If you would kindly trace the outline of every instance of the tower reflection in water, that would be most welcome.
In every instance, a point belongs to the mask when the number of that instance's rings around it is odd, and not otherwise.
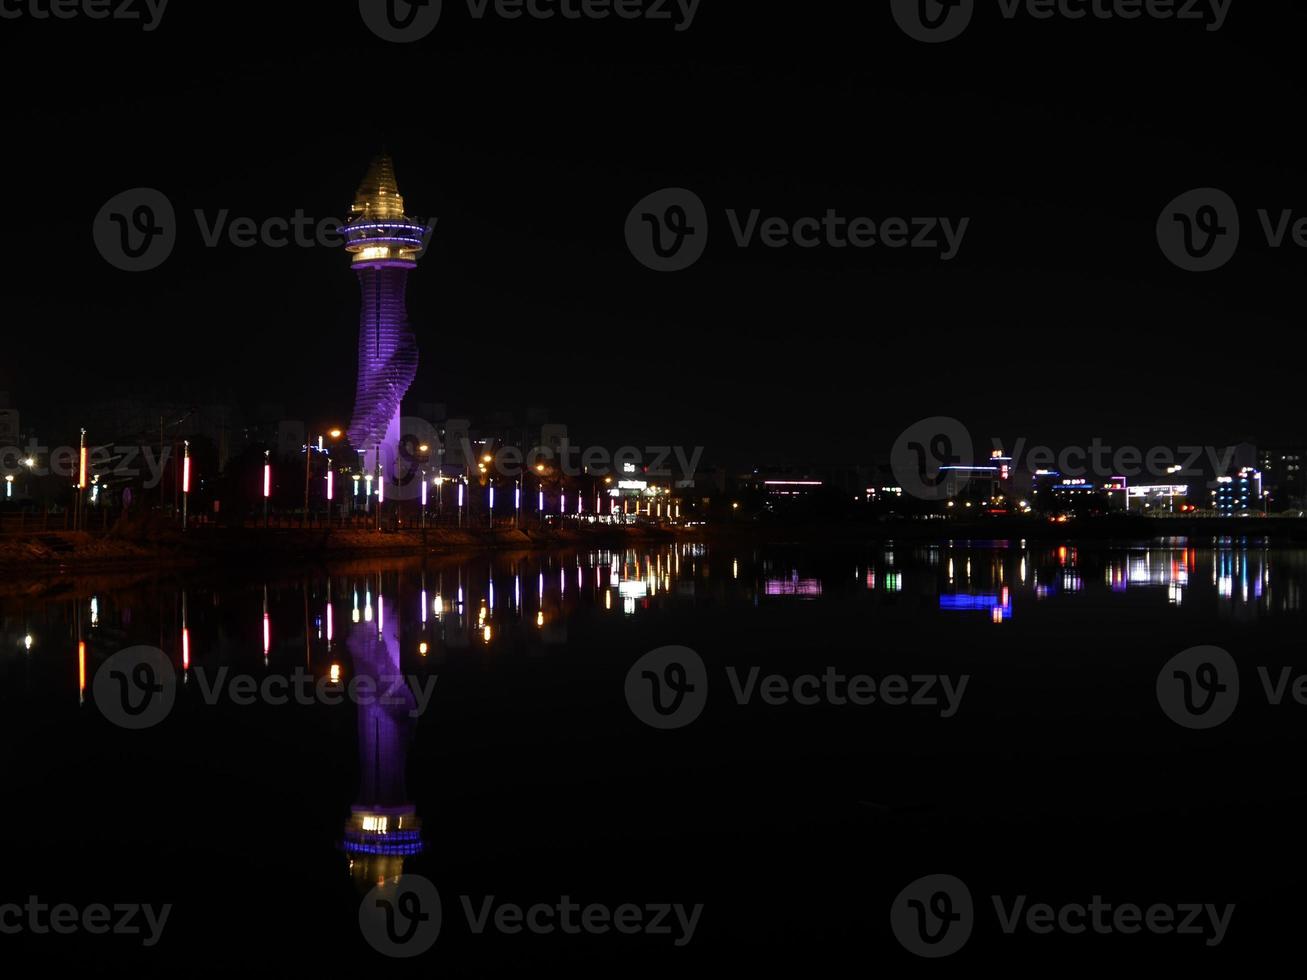
[[[407,749],[416,725],[414,695],[401,676],[399,604],[378,591],[374,616],[349,625],[345,643],[351,658],[354,678],[371,681],[371,689],[381,694],[358,705],[359,790],[346,825],[342,847],[349,859],[349,870],[356,884],[363,890],[402,873],[405,858],[422,852],[421,824],[415,807],[408,799],[406,784]]]

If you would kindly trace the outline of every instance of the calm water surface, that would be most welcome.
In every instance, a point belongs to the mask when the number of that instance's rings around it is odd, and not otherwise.
[[[151,963],[365,965],[401,972],[415,966],[380,957],[359,937],[359,897],[380,878],[415,871],[438,883],[445,911],[434,959],[462,976],[546,964],[648,970],[845,961],[850,952],[911,966],[886,926],[887,905],[908,880],[942,870],[965,877],[979,894],[1035,892],[1068,900],[1109,892],[1128,900],[1240,902],[1242,915],[1225,948],[1245,958],[1298,913],[1298,859],[1283,852],[1305,816],[1298,775],[1307,707],[1268,705],[1255,670],[1301,670],[1307,552],[1252,539],[1171,539],[1125,545],[1005,541],[899,541],[824,551],[696,545],[515,554],[459,560],[352,565],[297,574],[235,571],[74,580],[55,587],[10,580],[0,595],[0,680],[8,853],[0,901],[35,894],[55,902],[171,902],[175,907],[159,950],[115,937],[115,954]],[[697,934],[680,948],[666,936],[475,934],[459,905],[462,896],[508,902],[704,903]],[[1173,654],[1202,643],[1222,646],[1237,658],[1244,688],[1237,716],[1214,732],[1186,732],[1161,715],[1154,691],[1158,670]],[[768,703],[757,692],[741,705],[735,686],[756,667],[758,677],[944,675],[967,684],[952,714],[929,704]],[[691,647],[706,663],[709,699],[699,719],[673,732],[645,726],[626,704],[625,675],[640,655],[667,644]],[[179,677],[175,706],[158,724],[136,732],[114,725],[96,705],[96,673],[111,655],[138,644],[160,649]],[[242,703],[234,679],[266,691],[339,691],[353,680],[406,677],[387,705],[308,695]],[[1022,948],[1017,958],[1120,954],[1060,938]],[[1171,957],[1203,952],[1148,937],[1131,949]],[[76,940],[49,952],[80,955]]]

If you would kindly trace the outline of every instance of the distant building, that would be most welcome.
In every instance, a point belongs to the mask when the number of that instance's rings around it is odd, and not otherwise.
[[[541,426],[539,448],[550,450],[555,460],[561,460],[563,450],[568,441],[568,428],[566,424],[552,423]]]
[[[1129,511],[1136,513],[1154,514],[1161,513],[1182,513],[1193,509],[1189,501],[1190,486],[1186,484],[1140,484],[1127,486],[1126,491]]]
[[[282,459],[300,456],[306,443],[306,430],[304,422],[295,420],[283,420],[278,423],[277,430],[277,455]]]
[[[1299,508],[1307,506],[1307,447],[1295,448],[1262,449],[1258,455],[1258,466],[1263,476],[1264,487],[1270,494],[1273,509]]]
[[[451,418],[446,421],[443,431],[441,448],[443,452],[443,459],[440,463],[442,470],[446,467],[456,470],[464,470],[472,463],[470,420],[463,418]]]
[[[1213,508],[1220,516],[1235,516],[1262,512],[1264,506],[1262,473],[1253,467],[1243,466],[1234,475],[1218,477],[1210,491]]]
[[[9,447],[18,447],[21,438],[20,417],[18,411],[13,409],[3,408],[0,412],[0,450]]]

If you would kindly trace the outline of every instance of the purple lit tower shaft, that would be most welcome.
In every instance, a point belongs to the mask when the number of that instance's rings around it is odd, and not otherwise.
[[[347,433],[355,449],[364,452],[366,472],[375,473],[380,462],[387,483],[395,482],[401,429],[401,402],[416,376],[418,357],[416,338],[408,322],[405,298],[408,272],[414,268],[425,244],[426,229],[419,219],[406,216],[389,155],[383,155],[374,160],[357,192],[350,219],[344,229],[361,289],[361,311],[359,341],[359,365],[354,414]]]
[[[394,480],[401,429],[401,401],[416,376],[418,352],[415,336],[407,321],[405,301],[406,279],[410,268],[370,264],[357,269],[362,295],[359,347],[359,368],[354,415],[349,428],[350,444],[365,451],[367,472],[376,472],[378,446],[387,480]]]

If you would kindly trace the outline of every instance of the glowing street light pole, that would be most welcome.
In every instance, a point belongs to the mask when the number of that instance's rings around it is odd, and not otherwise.
[[[425,520],[428,502],[428,484],[426,478],[426,471],[424,467],[420,471],[421,488],[420,507],[420,528],[425,531]]]
[[[87,460],[86,431],[83,427],[80,431],[79,460],[79,474],[77,486],[77,495],[75,513],[74,528],[79,530],[82,524],[83,496],[87,483]]]
[[[269,505],[271,490],[271,477],[270,450],[265,450],[265,463],[263,469],[263,493],[265,529],[269,523]]]
[[[183,508],[182,513],[182,520],[183,530],[188,529],[188,507],[191,477],[191,464],[189,450],[189,440],[184,440],[183,474],[182,499]]]
[[[312,445],[312,440],[306,433],[305,450],[304,498],[303,511],[302,526],[307,526],[309,519],[310,469],[311,471]]]

